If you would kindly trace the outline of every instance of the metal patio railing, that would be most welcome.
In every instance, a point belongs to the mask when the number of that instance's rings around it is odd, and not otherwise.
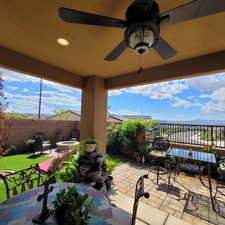
[[[146,130],[146,140],[148,141],[152,140],[155,136],[158,136],[167,137],[171,142],[188,144],[197,145],[209,145],[213,143],[214,143],[215,147],[221,148],[225,148],[225,126],[219,125],[208,125],[186,124],[178,124],[162,123],[158,125],[148,126]]]

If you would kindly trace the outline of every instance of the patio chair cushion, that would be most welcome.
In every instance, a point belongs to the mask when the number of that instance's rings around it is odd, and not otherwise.
[[[58,156],[55,156],[38,164],[39,170],[44,173],[48,173],[52,163],[57,157]]]

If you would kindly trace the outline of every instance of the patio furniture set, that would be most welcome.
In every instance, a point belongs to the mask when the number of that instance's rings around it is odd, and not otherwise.
[[[87,194],[89,199],[91,200],[95,208],[95,212],[91,212],[89,222],[90,225],[108,225],[112,224],[117,225],[121,224],[128,225],[128,224],[135,225],[136,217],[138,206],[138,202],[141,197],[149,198],[149,193],[144,191],[144,179],[147,179],[147,175],[141,176],[136,185],[132,217],[128,214],[114,205],[111,205],[109,200],[104,194],[90,186],[78,183],[63,183],[45,184],[50,181],[46,179],[42,179],[40,172],[36,166],[28,169],[11,174],[8,178],[2,177],[7,189],[7,200],[0,204],[0,225],[13,224],[46,224],[62,224],[57,221],[56,209],[54,209],[53,204],[60,190],[70,187],[74,187],[78,190],[79,194]],[[14,187],[8,185],[9,181],[14,181]],[[17,194],[17,190],[20,185],[22,193]],[[34,182],[37,181],[36,186],[34,189]],[[12,190],[12,198],[9,194]],[[43,205],[41,200],[45,201]],[[47,214],[43,214],[44,210]],[[51,187],[48,189],[48,184]]]
[[[57,152],[64,152],[64,150],[68,150],[72,145],[76,145],[80,143],[79,142],[80,134],[78,130],[72,130],[70,136],[68,137],[63,137],[62,140],[57,141],[55,140],[48,140],[43,132],[39,132],[34,135],[34,138],[29,140],[30,141],[29,144],[30,150],[33,152],[40,152],[42,153],[47,150],[50,150],[56,147],[59,151]]]
[[[213,153],[202,152],[198,151],[181,149],[175,148],[170,148],[168,140],[160,137],[156,137],[153,141],[150,150],[149,154],[152,158],[150,161],[150,165],[149,169],[148,174],[152,172],[152,173],[156,174],[156,184],[159,185],[159,181],[162,175],[168,174],[167,187],[168,188],[167,193],[171,187],[171,179],[177,183],[185,188],[189,193],[189,189],[180,183],[176,179],[179,175],[180,171],[183,169],[187,169],[186,165],[183,164],[182,159],[189,160],[197,164],[190,164],[189,169],[192,168],[192,172],[197,172],[201,184],[208,189],[211,203],[211,206],[214,211],[220,213],[219,205],[216,197],[218,192],[225,196],[223,192],[219,189],[225,188],[224,184],[224,180],[219,177],[221,179],[217,179],[217,183],[214,193],[213,190],[211,178],[211,169],[212,165],[217,165],[219,160],[218,161],[218,156]],[[204,167],[207,171],[207,185],[202,179]],[[164,162],[164,167],[161,166]],[[165,169],[165,164],[167,165]]]

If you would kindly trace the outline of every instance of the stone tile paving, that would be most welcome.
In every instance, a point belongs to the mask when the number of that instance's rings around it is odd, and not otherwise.
[[[184,186],[182,186],[172,180],[172,187],[169,193],[167,193],[167,175],[160,176],[164,179],[159,181],[159,186],[156,185],[156,175],[151,173],[150,172],[149,179],[145,183],[145,190],[150,193],[150,198],[146,199],[142,198],[143,202],[184,220],[192,224],[201,225],[212,224],[216,224],[220,225],[225,224],[225,219],[217,215],[215,219],[214,218],[214,223],[210,223],[206,220],[192,215],[184,211],[186,202],[187,202],[188,191],[196,192],[205,196],[209,196],[209,190],[203,186],[197,176],[189,176],[183,173],[182,173],[177,177],[177,181]],[[134,163],[129,161],[118,167],[113,171],[114,182],[113,183],[113,188],[124,194],[129,196],[134,197],[135,184],[140,176],[148,173],[148,166],[146,165]],[[204,218],[208,218],[211,216],[212,212],[204,208],[202,211],[202,216],[205,212]],[[220,200],[225,202],[225,198],[219,194],[218,196]],[[213,179],[213,185],[215,188],[215,182]],[[206,176],[203,180],[207,180]]]

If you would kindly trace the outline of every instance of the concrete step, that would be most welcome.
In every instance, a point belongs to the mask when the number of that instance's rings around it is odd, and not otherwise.
[[[141,224],[154,225],[181,225],[179,224],[186,225],[190,225],[184,221],[158,209],[151,206],[140,201],[139,200],[139,204],[137,214],[137,223],[135,224],[143,225]],[[112,194],[109,197],[111,201],[111,203],[116,205],[116,206],[132,216],[134,199],[121,193],[117,191]],[[128,223],[123,223],[126,224]]]

